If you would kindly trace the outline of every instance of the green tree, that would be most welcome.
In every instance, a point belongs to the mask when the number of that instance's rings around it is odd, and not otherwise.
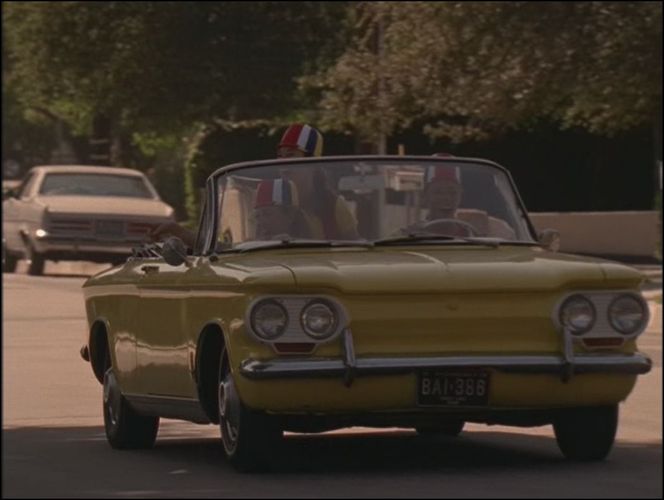
[[[210,123],[216,119],[239,121],[277,116],[289,112],[297,105],[294,78],[316,58],[324,35],[333,31],[332,20],[340,7],[326,2],[40,2],[8,2],[4,7],[3,21],[12,68],[11,78],[24,102],[43,107],[64,118],[79,131],[91,131],[93,117],[100,114],[110,116],[114,124],[129,125],[134,129],[153,132],[180,132],[196,121]]]
[[[53,133],[53,120],[48,117],[33,112],[31,116],[17,100],[12,88],[3,84],[2,95],[2,120],[3,124],[2,143],[2,161],[11,160],[16,162],[20,165],[19,177],[31,166],[40,163],[45,163],[49,160],[51,152],[57,145]],[[3,170],[3,176],[7,174]]]
[[[259,118],[277,123],[310,106],[298,92],[296,77],[312,68],[333,49],[344,2],[120,2],[8,2],[3,5],[3,29],[11,71],[8,77],[24,107],[43,109],[68,123],[77,134],[98,136],[103,129],[119,147],[113,163],[127,163],[122,154],[131,144],[140,146],[143,152],[158,156],[155,147],[177,147],[182,158],[188,157],[200,139],[200,130],[210,130],[219,120],[242,126]]]
[[[457,141],[483,137],[512,128],[526,127],[543,118],[558,120],[564,127],[579,126],[598,134],[611,134],[647,123],[661,128],[661,32],[662,10],[659,2],[362,2],[355,5],[347,20],[351,31],[348,49],[329,67],[302,80],[304,87],[320,91],[322,123],[331,128],[356,130],[369,137],[380,127],[389,133],[408,127],[415,120],[426,122],[424,131],[432,137],[445,137]]]

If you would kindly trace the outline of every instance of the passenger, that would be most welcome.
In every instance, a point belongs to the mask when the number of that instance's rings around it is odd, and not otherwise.
[[[298,209],[298,201],[297,190],[292,182],[284,179],[262,180],[258,186],[254,205],[255,239],[260,240],[281,239],[290,237],[301,238],[308,237],[305,223]]]
[[[282,175],[295,183],[300,197],[300,207],[310,229],[311,237],[317,239],[358,239],[357,221],[343,198],[335,193],[330,186],[324,170],[318,167],[310,168],[291,167],[282,169]],[[306,157],[321,156],[323,148],[323,138],[321,133],[315,128],[305,124],[292,124],[284,133],[278,147],[278,154],[279,158],[294,157]]]
[[[283,170],[283,176],[294,182],[298,191],[300,199],[301,216],[306,220],[311,238],[346,239],[357,239],[357,222],[343,198],[335,194],[329,186],[323,169],[288,168]],[[284,133],[277,147],[277,158],[290,158],[322,156],[323,136],[317,129],[309,125],[297,123],[289,126]],[[156,241],[172,236],[180,238],[189,248],[193,248],[195,241],[195,233],[175,222],[167,222],[154,229],[149,235],[151,240]]]
[[[306,124],[295,123],[289,126],[284,133],[277,147],[277,158],[304,157],[315,157],[322,156],[323,146],[323,138],[321,133],[315,128]]]

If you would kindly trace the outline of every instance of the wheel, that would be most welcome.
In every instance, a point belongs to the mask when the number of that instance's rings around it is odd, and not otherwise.
[[[269,466],[269,453],[274,451],[278,446],[282,435],[282,431],[274,420],[265,414],[253,411],[245,406],[239,398],[230,369],[227,351],[222,349],[218,387],[218,399],[219,421],[222,441],[225,453],[228,459],[237,470],[243,472],[255,472],[264,471]]]
[[[618,421],[618,404],[601,407],[577,408],[565,411],[555,418],[553,425],[555,434],[558,445],[565,457],[572,460],[585,461],[595,461],[604,459],[610,451],[614,442]]]
[[[447,420],[438,424],[429,426],[420,426],[416,427],[416,432],[421,435],[431,436],[432,435],[441,435],[455,437],[461,433],[465,424],[464,420],[458,420]]]
[[[7,252],[7,251],[5,246],[3,242],[2,255],[2,271],[8,273],[14,273],[17,267],[18,259],[14,256]]]
[[[122,395],[111,367],[105,371],[103,389],[103,409],[104,423],[107,440],[114,449],[137,449],[150,448],[155,444],[159,423],[159,417],[145,416],[140,415],[133,410]]]
[[[28,261],[29,259],[28,273],[29,275],[38,276],[43,274],[45,262],[44,256],[35,251],[31,245],[28,245]]]

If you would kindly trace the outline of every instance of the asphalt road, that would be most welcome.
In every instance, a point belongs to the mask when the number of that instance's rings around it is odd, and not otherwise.
[[[216,427],[163,419],[155,449],[144,451],[114,451],[106,444],[101,411],[101,388],[78,353],[86,331],[81,283],[99,266],[68,267],[48,264],[45,277],[29,277],[23,274],[3,275],[3,381],[2,498],[48,498],[267,497],[290,498],[325,497],[412,498],[426,497],[547,498],[561,497],[662,498],[662,334],[661,307],[652,303],[653,321],[639,344],[653,359],[656,367],[648,374],[639,378],[635,391],[621,407],[621,419],[616,444],[608,459],[602,463],[578,464],[565,461],[558,449],[550,426],[528,429],[470,424],[459,438],[424,439],[407,429],[372,430],[357,428],[314,436],[291,434],[286,437],[280,460],[270,474],[240,475],[224,460]]]

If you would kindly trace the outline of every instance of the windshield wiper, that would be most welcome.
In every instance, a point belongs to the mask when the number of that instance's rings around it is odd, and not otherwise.
[[[443,235],[431,233],[423,233],[419,232],[417,233],[413,232],[405,235],[383,238],[371,241],[376,246],[405,243],[416,242],[428,240],[441,240],[448,241],[457,239],[457,237],[449,235]]]
[[[534,242],[514,241],[491,237],[469,237],[421,232],[414,232],[406,235],[384,238],[376,240],[330,240],[308,239],[294,239],[286,238],[275,240],[252,241],[240,243],[236,246],[222,249],[218,248],[215,253],[243,253],[258,250],[281,248],[320,248],[355,247],[372,248],[378,246],[384,246],[431,241],[458,243],[465,243],[477,245],[484,245],[497,249],[501,244],[514,245],[538,245]]]
[[[371,247],[374,245],[370,242],[365,240],[324,240],[302,239],[291,239],[286,238],[277,240],[246,242],[234,247],[221,250],[219,253],[236,252],[241,253],[256,250],[279,248],[310,248],[333,247],[345,247],[350,246]]]
[[[512,243],[511,241],[500,238],[486,237],[467,237],[451,235],[431,233],[421,232],[413,232],[402,236],[398,236],[374,240],[372,243],[377,246],[396,244],[427,241],[440,241],[461,242],[480,245],[486,245],[495,248],[499,247],[502,243]]]

